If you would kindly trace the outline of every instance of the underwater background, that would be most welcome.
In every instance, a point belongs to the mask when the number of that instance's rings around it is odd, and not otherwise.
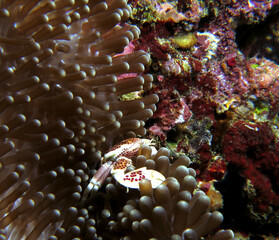
[[[235,240],[240,239],[263,240],[279,239],[279,0],[15,0],[0,0],[0,240],[138,240]]]

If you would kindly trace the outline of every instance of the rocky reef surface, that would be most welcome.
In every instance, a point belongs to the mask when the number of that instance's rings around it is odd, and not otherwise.
[[[279,52],[278,48],[279,38],[279,2],[268,0],[259,1],[219,0],[178,0],[174,1],[154,0],[145,1],[144,0],[130,1],[133,11],[130,21],[141,29],[142,36],[131,43],[130,47],[136,50],[140,49],[150,53],[152,61],[148,71],[154,75],[153,87],[150,92],[158,94],[160,100],[157,106],[157,110],[147,123],[148,136],[154,138],[160,146],[169,147],[174,157],[185,153],[192,161],[192,166],[196,171],[200,189],[204,190],[215,203],[215,208],[223,212],[225,220],[222,227],[234,229],[238,239],[274,239],[279,236],[279,153],[278,132],[279,90]]]

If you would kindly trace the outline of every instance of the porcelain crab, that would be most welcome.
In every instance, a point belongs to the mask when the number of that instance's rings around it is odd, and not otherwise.
[[[143,179],[147,179],[151,181],[152,188],[155,188],[163,182],[165,178],[160,172],[144,167],[129,172],[125,172],[129,166],[133,165],[132,158],[135,157],[141,147],[145,145],[151,146],[153,154],[158,151],[151,145],[151,140],[147,139],[133,138],[129,138],[112,147],[102,158],[102,165],[90,181],[85,190],[83,195],[83,199],[86,199],[90,193],[90,192],[94,191],[95,192],[99,190],[106,178],[110,175],[114,177],[117,182],[126,187],[129,188],[139,189],[139,182]]]

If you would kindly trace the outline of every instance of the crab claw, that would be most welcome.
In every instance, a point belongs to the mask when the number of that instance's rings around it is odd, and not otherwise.
[[[152,188],[155,188],[161,184],[165,179],[165,177],[159,172],[154,170],[148,169],[145,168],[147,167],[143,167],[124,174],[122,172],[118,172],[113,175],[116,180],[122,185],[129,188],[139,189],[139,182],[143,179],[147,179],[151,181]]]
[[[104,163],[97,171],[87,186],[83,194],[82,199],[83,200],[85,200],[87,198],[90,193],[91,196],[92,192],[97,192],[102,185],[105,180],[111,173],[111,171],[113,168],[114,163],[111,161],[107,161],[109,162]]]

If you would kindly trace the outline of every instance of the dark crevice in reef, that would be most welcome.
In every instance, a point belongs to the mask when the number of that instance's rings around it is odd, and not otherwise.
[[[255,57],[255,56],[259,58],[263,57],[275,62],[278,64],[279,62],[279,52],[278,43],[279,39],[278,35],[279,31],[279,7],[277,7],[272,9],[269,16],[264,21],[257,24],[243,24],[236,28],[236,42],[239,48],[243,53],[247,57]]]
[[[270,224],[262,221],[260,217],[261,213],[258,213],[258,219],[253,218],[251,210],[247,208],[249,201],[247,196],[244,190],[246,179],[239,174],[239,169],[229,163],[227,167],[227,174],[223,180],[215,183],[216,189],[220,191],[223,197],[224,203],[224,207],[219,211],[224,215],[224,220],[221,226],[222,228],[226,228],[230,227],[234,230],[242,232],[250,232],[250,239],[257,240],[263,239],[261,235],[272,234],[275,236],[278,234],[278,231],[275,224]]]
[[[228,164],[227,169],[227,173],[225,177],[222,181],[215,183],[216,189],[220,191],[223,196],[224,206],[221,212],[222,212],[224,216],[223,227],[234,226],[240,230],[245,231],[249,228],[252,228],[248,225],[250,225],[249,220],[245,219],[244,214],[247,201],[243,196],[242,189],[245,183],[245,178],[241,177],[238,173],[236,168],[230,164]]]

